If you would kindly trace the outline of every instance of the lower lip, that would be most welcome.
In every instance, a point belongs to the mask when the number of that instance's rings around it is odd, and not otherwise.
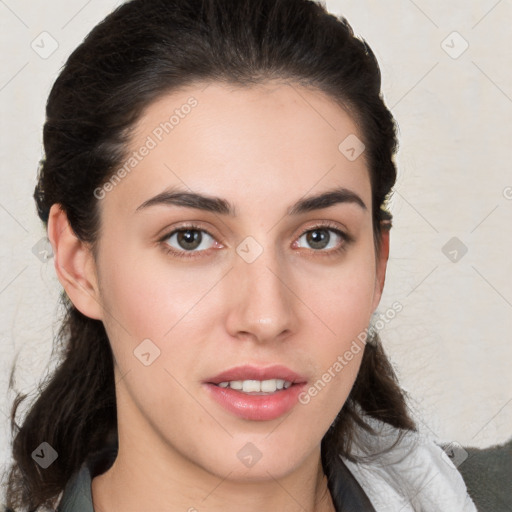
[[[229,388],[223,388],[210,383],[205,383],[206,388],[214,400],[222,406],[228,411],[243,419],[258,421],[266,421],[276,419],[290,410],[298,401],[298,396],[305,386],[305,383],[292,385],[287,389],[280,390],[268,395],[253,395],[245,393]]]

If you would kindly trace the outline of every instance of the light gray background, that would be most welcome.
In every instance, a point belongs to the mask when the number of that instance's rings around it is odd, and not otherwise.
[[[383,312],[397,300],[404,308],[382,331],[383,340],[422,428],[438,440],[482,447],[507,440],[512,434],[512,342],[512,243],[512,84],[511,48],[512,1],[416,0],[332,0],[325,3],[331,12],[345,15],[357,34],[365,38],[376,54],[382,69],[384,96],[400,127],[399,178],[391,206],[395,219],[385,292],[379,311]],[[31,249],[45,234],[37,216],[32,198],[38,162],[42,155],[42,131],[45,104],[50,88],[66,58],[95,24],[120,3],[109,0],[0,0],[1,39],[0,96],[2,110],[0,148],[2,185],[0,189],[0,221],[2,228],[0,284],[0,351],[1,355],[0,460],[5,463],[9,458],[8,418],[12,397],[7,395],[8,376],[14,357],[18,354],[17,389],[34,392],[37,382],[45,375],[58,318],[57,300],[60,289],[51,258],[42,263]],[[442,247],[455,236],[456,244],[444,253]],[[47,56],[53,44],[59,44],[55,51]],[[462,244],[468,249],[462,258]]]

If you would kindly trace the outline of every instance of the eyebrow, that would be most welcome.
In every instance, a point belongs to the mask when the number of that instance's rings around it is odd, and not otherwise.
[[[194,192],[186,191],[175,188],[170,188],[145,201],[135,210],[136,212],[156,205],[172,205],[197,209],[223,215],[227,215],[233,217],[237,215],[236,207],[224,198],[205,195]],[[298,215],[317,210],[327,208],[340,203],[357,204],[363,211],[368,209],[362,199],[354,192],[348,189],[342,187],[338,187],[313,196],[300,199],[287,210],[287,215]]]

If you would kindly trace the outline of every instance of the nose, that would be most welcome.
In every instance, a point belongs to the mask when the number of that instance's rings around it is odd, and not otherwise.
[[[240,257],[236,257],[233,270],[228,275],[230,300],[228,301],[229,309],[227,316],[227,329],[230,335],[239,339],[248,338],[260,343],[266,343],[287,338],[298,326],[297,307],[298,299],[294,296],[290,274],[278,260],[273,252],[265,249],[258,258],[250,263]]]

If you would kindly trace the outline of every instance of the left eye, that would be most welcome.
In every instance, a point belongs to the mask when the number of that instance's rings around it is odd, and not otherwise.
[[[334,249],[339,246],[340,242],[336,243],[329,247],[324,244],[331,242],[331,237],[330,233],[334,233],[336,237],[340,238],[342,242],[346,240],[346,237],[344,233],[337,229],[325,227],[318,227],[309,230],[299,237],[299,240],[305,236],[308,244],[314,249],[320,250],[321,249]]]

